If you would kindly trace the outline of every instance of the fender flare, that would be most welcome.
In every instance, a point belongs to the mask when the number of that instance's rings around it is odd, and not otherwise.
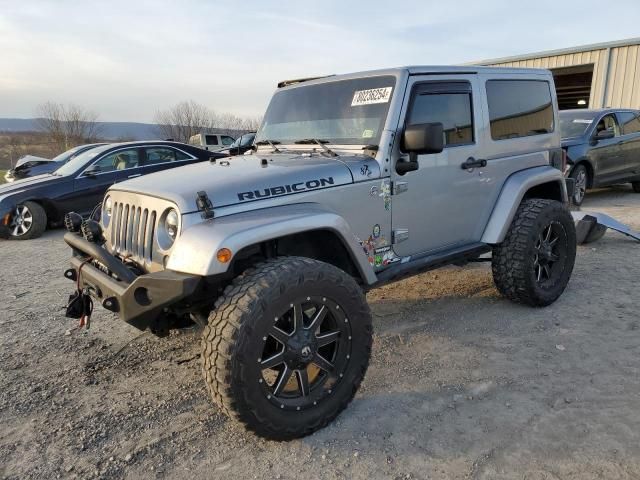
[[[335,212],[321,207],[314,203],[305,203],[257,210],[220,217],[197,224],[185,230],[176,241],[165,268],[173,271],[203,276],[209,276],[226,273],[230,263],[223,264],[217,260],[216,253],[221,248],[228,248],[235,254],[250,245],[293,234],[317,230],[328,230],[336,234],[345,247],[365,284],[374,284],[377,278],[362,249],[346,220]]]
[[[587,168],[587,172],[590,178],[589,178],[591,185],[587,188],[591,188],[595,185],[596,168],[593,161],[588,157],[582,157],[577,160],[571,163],[571,167],[568,174],[569,175],[572,173],[576,166],[580,164],[584,164]]]
[[[517,172],[507,178],[492,212],[482,237],[481,242],[488,244],[497,244],[503,241],[519,206],[526,194],[530,189],[539,185],[556,182],[560,185],[561,198],[555,199],[564,203],[568,203],[568,196],[564,177],[560,171],[550,166],[540,166]]]

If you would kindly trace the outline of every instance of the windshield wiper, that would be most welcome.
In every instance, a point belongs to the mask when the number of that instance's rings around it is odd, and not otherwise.
[[[320,139],[310,138],[308,139],[304,139],[293,142],[296,144],[316,144],[320,146],[326,153],[333,157],[337,157],[339,155],[325,145],[325,144],[330,142],[329,141]]]
[[[263,145],[268,145],[272,147],[274,152],[279,153],[280,151],[277,147],[276,145],[281,143],[281,142],[274,140],[270,140],[266,139],[254,143],[254,145],[258,146]]]

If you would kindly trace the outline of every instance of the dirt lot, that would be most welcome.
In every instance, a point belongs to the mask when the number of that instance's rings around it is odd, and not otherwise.
[[[63,318],[61,308],[72,285],[61,277],[68,255],[59,230],[33,242],[2,242],[0,252],[0,478],[235,478],[420,479],[424,478],[541,479],[640,478],[640,326],[638,294],[640,244],[611,231],[596,245],[580,248],[572,281],[560,301],[544,310],[513,305],[497,295],[486,263],[428,273],[369,293],[376,329],[373,359],[362,389],[350,407],[330,427],[302,440],[282,444],[260,440],[229,422],[209,401],[200,377],[198,332],[184,331],[161,340],[137,331],[99,309],[88,332],[69,332],[76,322]],[[609,213],[640,230],[640,196],[623,187],[591,193],[583,208]]]

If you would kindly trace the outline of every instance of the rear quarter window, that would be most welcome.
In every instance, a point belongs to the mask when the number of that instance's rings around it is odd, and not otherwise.
[[[549,82],[536,80],[488,80],[486,83],[487,99],[489,111],[491,136],[493,140],[505,140],[549,133],[554,131],[554,118],[551,91]]]
[[[618,114],[623,135],[639,133],[640,131],[640,118],[635,114],[631,112],[622,112]]]

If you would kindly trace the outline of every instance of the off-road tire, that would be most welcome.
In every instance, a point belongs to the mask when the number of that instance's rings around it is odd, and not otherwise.
[[[214,402],[227,414],[258,435],[273,440],[287,440],[308,435],[330,423],[351,401],[364,377],[370,358],[372,339],[371,313],[362,290],[351,276],[331,265],[311,259],[299,257],[281,257],[258,264],[233,280],[217,301],[204,330],[202,340],[202,362],[204,378]],[[282,409],[264,395],[261,373],[257,373],[261,352],[258,346],[274,323],[274,316],[285,305],[307,295],[326,296],[341,306],[350,325],[350,358],[341,377],[317,405],[302,409]]]
[[[581,206],[583,202],[586,195],[586,190],[589,184],[589,173],[587,169],[584,164],[579,164],[574,167],[569,176],[575,181],[574,192],[571,198],[572,204],[576,206]],[[584,191],[581,189],[584,188]]]
[[[632,182],[632,187],[634,192],[636,193],[640,193],[640,182]]]
[[[30,228],[24,234],[18,235],[14,235],[10,233],[9,239],[14,240],[28,240],[40,237],[46,229],[47,225],[47,216],[43,207],[37,203],[30,201],[28,201],[18,207],[26,207],[31,214],[32,222]]]
[[[492,270],[495,284],[500,293],[512,301],[538,307],[550,305],[562,294],[568,283],[574,266],[576,250],[576,238],[575,225],[571,215],[563,204],[557,201],[545,199],[526,199],[520,205],[503,242],[493,247]],[[553,276],[547,280],[547,284],[541,286],[536,277],[536,243],[543,230],[551,225],[565,234],[559,241],[566,253]]]

